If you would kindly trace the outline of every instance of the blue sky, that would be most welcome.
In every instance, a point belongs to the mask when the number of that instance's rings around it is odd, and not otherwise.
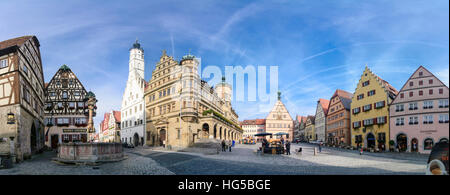
[[[419,65],[423,65],[449,86],[449,5],[447,0],[417,1],[359,1],[355,0],[325,1],[192,1],[59,1],[37,1],[0,1],[0,40],[26,35],[36,35],[40,41],[45,79],[47,83],[62,64],[69,65],[87,89],[95,92],[99,100],[96,124],[101,120],[104,112],[119,109],[128,73],[128,50],[137,37],[145,49],[146,79],[150,78],[153,69],[163,49],[178,60],[191,49],[191,53],[202,58],[202,65],[232,66],[278,66],[278,87],[283,94],[282,99],[292,116],[314,114],[317,99],[330,97],[337,88],[353,92],[366,63],[378,75],[399,89]],[[258,118],[264,118],[269,110],[259,108],[260,102],[234,102],[233,105],[239,115],[239,120]]]

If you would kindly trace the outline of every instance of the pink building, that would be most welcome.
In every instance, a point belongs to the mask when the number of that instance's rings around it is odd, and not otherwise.
[[[430,72],[421,65],[407,81],[401,89],[399,93],[390,106],[390,140],[395,140],[395,146],[400,148],[400,151],[430,153],[433,145],[438,142],[443,141],[448,142],[449,136],[449,88]]]

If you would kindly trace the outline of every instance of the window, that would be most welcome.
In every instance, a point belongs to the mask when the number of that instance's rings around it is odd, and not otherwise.
[[[429,84],[433,84],[433,79],[430,79],[429,82]]]
[[[364,98],[364,94],[361,94],[357,96],[357,100],[363,99]]]
[[[69,108],[75,108],[75,103],[73,102],[69,102]]]
[[[432,95],[433,93],[433,89],[430,89],[429,91],[429,95]]]
[[[181,133],[180,129],[177,129],[177,139],[180,139],[181,137]]]
[[[65,99],[69,98],[68,97],[68,95],[66,91],[65,90],[62,94],[62,98]]]
[[[83,108],[84,107],[84,103],[82,102],[78,102],[78,106],[77,104],[78,108]]]
[[[2,68],[6,68],[8,65],[8,59],[3,59],[1,60],[0,61],[0,70]]]
[[[413,86],[413,82],[411,82],[410,81],[409,86]]]
[[[82,124],[86,124],[87,122],[86,118],[75,118],[75,124],[82,125]]]
[[[448,108],[449,106],[449,100],[447,99],[442,99],[440,100],[439,101],[439,108]]]
[[[443,114],[439,115],[439,123],[449,123],[449,115],[447,114]]]
[[[419,96],[422,96],[423,95],[423,91],[421,89],[419,92]]]
[[[367,104],[369,105],[365,105],[363,108],[364,113],[365,112],[371,110],[372,106],[372,104]]]
[[[419,76],[423,76],[423,72],[419,72]]]
[[[434,144],[432,139],[430,138],[428,138],[424,140],[424,150],[431,150],[433,146],[433,144]]]
[[[420,80],[419,83],[419,85],[423,85],[423,80]]]
[[[441,87],[439,90],[439,94],[443,94],[443,89]]]
[[[413,92],[409,92],[409,97],[413,97]]]
[[[412,116],[414,117],[409,117],[409,124],[412,125],[418,124],[418,117],[416,116]]]
[[[396,121],[396,126],[399,126],[404,125],[404,118],[397,118]]]
[[[396,105],[396,110],[395,111],[397,112],[404,111],[404,105],[402,104],[398,104],[400,105]]]
[[[23,66],[22,67],[22,68],[25,74],[28,76],[28,69],[25,65]]]
[[[353,128],[359,128],[361,126],[361,122],[359,121],[355,122],[353,122]]]
[[[379,101],[381,102],[376,102],[375,104],[375,108],[378,108],[376,109],[381,108],[385,106],[385,101]]]
[[[369,85],[369,81],[366,81],[362,83],[363,88],[364,87],[368,85]]]
[[[368,96],[372,96],[375,95],[375,90],[372,90],[368,92]]]
[[[60,125],[68,125],[69,123],[69,118],[57,118],[57,124]]]
[[[424,115],[423,118],[423,124],[432,124],[433,122],[433,115]]]
[[[404,98],[404,93],[401,93],[400,96],[400,98]]]
[[[424,109],[429,109],[433,108],[433,101],[424,101],[423,108]]]
[[[367,119],[363,121],[363,126],[369,126],[374,124],[374,120],[372,119]]]
[[[412,102],[414,103],[409,103],[409,110],[417,110],[418,109],[417,104],[417,102]]]
[[[387,119],[387,117],[383,116],[381,117],[377,117],[376,119],[376,123],[379,124],[385,124]]]

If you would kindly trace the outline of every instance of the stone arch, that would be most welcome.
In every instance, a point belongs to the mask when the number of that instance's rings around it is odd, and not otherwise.
[[[204,123],[202,126],[202,129],[201,134],[203,134],[199,137],[204,138],[209,138],[209,125],[208,123]]]
[[[217,139],[217,124],[215,124],[214,127],[213,134],[213,138],[216,139]]]
[[[395,140],[397,145],[396,144],[397,149],[399,146],[399,152],[406,152],[408,147],[408,139],[406,134],[404,133],[398,133],[395,138],[397,139]]]

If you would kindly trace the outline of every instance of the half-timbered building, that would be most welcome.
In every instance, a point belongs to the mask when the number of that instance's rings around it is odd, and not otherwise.
[[[88,133],[87,129],[88,121],[88,112],[87,97],[89,93],[94,94],[91,92],[87,92],[82,84],[76,76],[67,65],[62,65],[50,81],[46,86],[45,91],[46,95],[45,104],[45,118],[46,130],[45,135],[46,141],[46,145],[52,148],[56,148],[58,143],[75,142],[88,142]]]
[[[29,157],[34,153],[41,151],[44,145],[44,132],[43,115],[44,93],[44,80],[42,63],[40,53],[40,44],[38,40],[35,36],[24,36],[0,42],[0,153],[6,153],[13,154],[18,162]]]

